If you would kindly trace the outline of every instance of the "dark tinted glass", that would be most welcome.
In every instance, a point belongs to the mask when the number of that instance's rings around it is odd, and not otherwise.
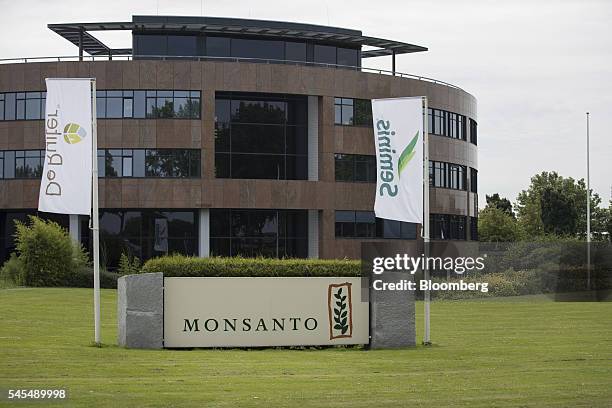
[[[230,127],[229,123],[215,123],[215,152],[230,152]]]
[[[282,154],[285,150],[285,127],[277,125],[251,125],[233,124],[231,130],[231,152],[237,152],[260,153],[273,153]]]
[[[358,50],[354,49],[338,48],[337,51],[337,65],[344,65],[348,66],[355,67],[359,66]]]
[[[197,36],[187,36],[169,35],[167,38],[167,47],[168,55],[179,56],[194,56],[198,54],[197,49]]]
[[[307,57],[306,56],[306,44],[304,43],[289,42],[285,42],[285,59],[291,61],[306,61]]]
[[[314,47],[314,62],[332,64],[336,64],[336,47],[332,46],[319,45],[315,44]]]
[[[354,99],[354,113],[353,124],[361,126],[372,126],[372,120],[371,101],[367,100],[359,99]]]
[[[336,153],[335,156],[335,181],[345,181],[347,182],[354,181],[354,176],[353,172],[354,166],[354,159],[353,155],[341,154]]]
[[[284,59],[284,41],[245,39],[232,39],[231,44],[231,55],[235,57],[270,59],[276,59],[280,60]]]
[[[136,42],[137,48],[134,54],[139,55],[160,56],[167,55],[167,40],[166,36],[162,35],[144,35],[136,35]]]
[[[286,152],[289,154],[293,154],[308,155],[308,143],[307,128],[303,126],[286,126]]]
[[[225,57],[230,56],[230,39],[222,37],[206,37],[206,56]]]
[[[308,178],[308,163],[307,156],[303,155],[286,155],[286,171],[285,178],[289,180],[304,180]]]
[[[304,98],[264,95],[241,94],[234,96],[218,96],[216,100],[215,145],[215,167],[216,177],[225,178],[307,179],[307,131],[305,126],[287,125],[287,122],[296,123],[306,123],[307,105]]]
[[[231,122],[255,123],[282,124],[286,122],[286,102],[282,101],[241,100],[231,100]]]
[[[231,172],[232,178],[257,179],[285,179],[285,155],[279,155],[245,154],[233,154],[231,162]]]
[[[244,256],[287,257],[306,257],[308,252],[307,233],[307,212],[302,210],[244,210],[210,209],[211,253],[218,255],[233,256],[240,255]]]

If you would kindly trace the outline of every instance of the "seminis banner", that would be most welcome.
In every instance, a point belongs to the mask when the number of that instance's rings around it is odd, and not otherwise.
[[[377,99],[372,100],[372,110],[377,163],[377,185],[375,203],[375,213],[377,217],[388,219],[423,224],[423,102],[421,97],[407,98]]]
[[[92,183],[92,117],[91,82],[90,78],[76,79],[60,79],[48,78],[46,81],[47,89],[45,119],[45,137],[46,151],[39,195],[39,211],[68,214],[90,215]]]

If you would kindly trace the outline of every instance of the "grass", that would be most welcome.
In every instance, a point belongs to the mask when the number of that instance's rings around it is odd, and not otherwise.
[[[0,290],[0,388],[66,388],[70,398],[56,406],[161,407],[179,406],[330,407],[438,407],[449,406],[516,407],[612,407],[612,303],[556,303],[539,296],[463,301],[439,301],[432,304],[432,346],[401,350],[366,351],[357,349],[291,350],[128,350],[116,347],[116,290],[102,290],[103,348],[92,347],[92,291],[87,289],[18,288]],[[49,403],[35,402],[32,406],[54,406]],[[419,303],[416,314],[420,319],[422,307]]]

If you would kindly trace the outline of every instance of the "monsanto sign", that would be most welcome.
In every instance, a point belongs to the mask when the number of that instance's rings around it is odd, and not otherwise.
[[[361,301],[361,278],[313,278],[164,278],[164,347],[246,347],[369,344],[369,303]]]

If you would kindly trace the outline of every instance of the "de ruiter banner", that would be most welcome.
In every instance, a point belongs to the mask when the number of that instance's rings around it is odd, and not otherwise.
[[[375,203],[375,215],[381,218],[423,224],[423,102],[421,97],[406,98],[376,99],[372,100],[372,109],[377,165],[377,185]]]
[[[45,119],[45,139],[46,151],[40,189],[38,210],[46,212],[68,214],[78,214],[89,215],[91,210],[92,172],[92,117],[91,82],[90,78],[78,79],[59,79],[47,78],[46,83],[47,89]]]

